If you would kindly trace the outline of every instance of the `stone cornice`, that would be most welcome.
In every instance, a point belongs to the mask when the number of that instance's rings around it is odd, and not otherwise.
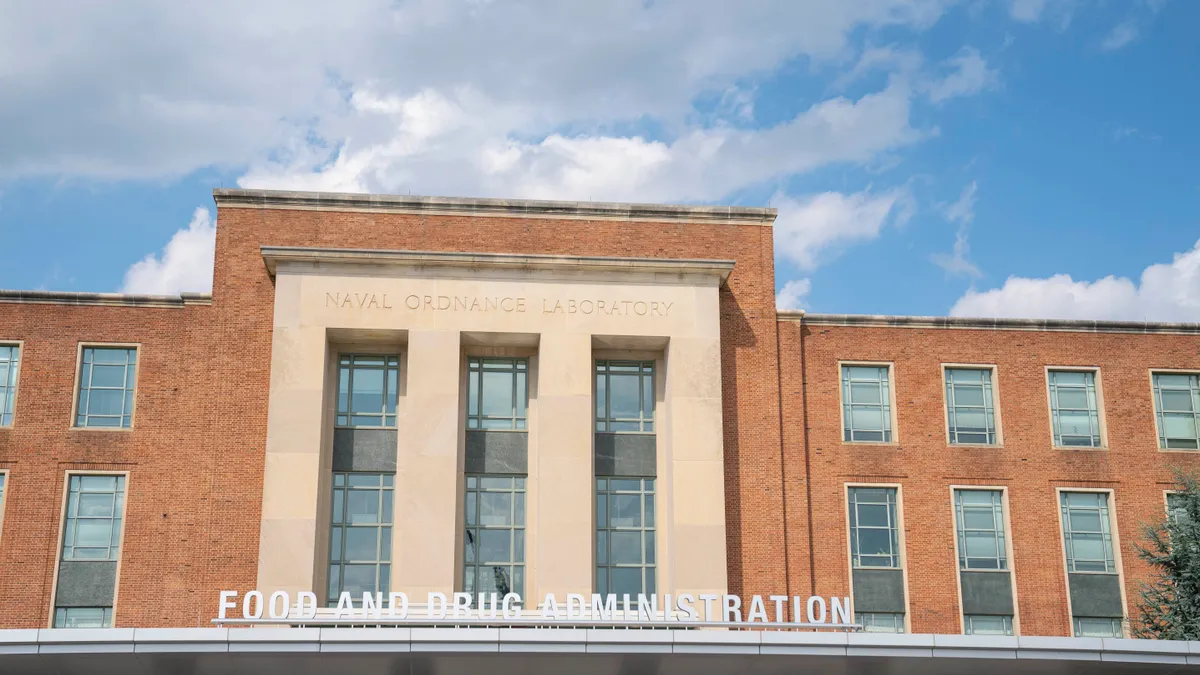
[[[1200,323],[1182,323],[1045,319],[976,318],[837,314],[812,314],[800,310],[778,312],[779,321],[801,321],[807,324],[836,326],[938,329],[1081,332],[1155,334],[1200,334]]]
[[[298,263],[316,265],[360,265],[386,267],[478,267],[496,269],[575,271],[620,274],[639,273],[717,277],[722,285],[734,269],[734,260],[662,259],[515,254],[438,252],[261,246],[260,250],[268,270],[273,276],[280,264]]]
[[[183,293],[178,296],[105,293],[63,292],[20,290],[0,290],[0,303],[17,304],[44,304],[86,306],[103,306],[157,308],[177,308],[194,305],[211,305],[211,294]]]
[[[228,189],[213,189],[214,200],[219,208],[253,208],[408,213],[434,215],[630,221],[661,221],[772,226],[778,210],[771,208],[719,206],[699,206],[598,202],[458,198],[394,195]]]

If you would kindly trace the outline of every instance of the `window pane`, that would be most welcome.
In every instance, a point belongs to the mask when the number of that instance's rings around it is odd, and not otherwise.
[[[891,532],[887,529],[860,529],[858,539],[860,553],[864,555],[891,555]]]
[[[613,494],[611,498],[610,527],[641,527],[641,496],[637,494]]]
[[[619,596],[627,593],[633,596],[643,592],[642,577],[642,569],[639,567],[612,567],[610,571],[611,586],[609,592]]]
[[[857,512],[858,525],[861,527],[889,527],[889,507],[885,504],[859,504]]]
[[[336,604],[341,592],[350,592],[358,603],[362,592],[388,592],[390,579],[388,562],[391,558],[391,526],[382,523],[381,503],[390,513],[393,475],[387,474],[352,472],[338,472],[333,475],[334,493],[331,509],[331,540],[327,603]],[[342,528],[343,523],[352,526]],[[390,514],[385,517],[390,523]]]
[[[597,480],[597,507],[607,506],[607,523],[602,516],[597,518],[597,589],[606,588],[612,593],[654,593],[654,550],[655,540],[651,517],[643,518],[643,507],[648,517],[653,513],[654,483],[653,479],[623,478],[611,478]]]
[[[379,529],[372,527],[353,527],[345,529],[345,544],[344,559],[358,561],[374,561],[379,559]]]
[[[513,387],[513,374],[504,372],[484,372],[482,379],[482,415],[487,416],[512,418],[514,414]]]
[[[480,512],[480,524],[487,526],[504,526],[511,525],[511,493],[483,492],[479,494]]]
[[[642,564],[642,533],[638,531],[613,531],[609,533],[610,543],[610,562],[616,564]]]
[[[511,541],[511,529],[484,529],[480,531],[480,557],[482,562],[507,562],[512,560]]]

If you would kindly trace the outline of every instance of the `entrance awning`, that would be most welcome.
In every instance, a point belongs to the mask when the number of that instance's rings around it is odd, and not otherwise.
[[[921,675],[1037,673],[1156,674],[1200,672],[1200,642],[1048,637],[1003,637],[947,635],[892,635],[828,632],[648,629],[496,628],[253,628],[0,630],[0,673],[7,675],[93,674],[148,675],[213,674],[248,675],[337,673],[341,674],[534,675],[607,675],[628,674],[747,675],[895,673]]]

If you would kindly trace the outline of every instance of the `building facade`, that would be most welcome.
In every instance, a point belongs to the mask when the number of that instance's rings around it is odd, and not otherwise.
[[[0,299],[0,628],[208,626],[224,589],[307,592],[334,606],[343,592],[519,593],[529,608],[547,593],[847,597],[866,632],[978,635],[1120,637],[1128,634],[1146,569],[1135,552],[1143,527],[1166,514],[1174,469],[1200,470],[1200,325],[819,315],[775,310],[771,209],[455,199],[220,190],[213,294],[157,297],[5,291]],[[804,621],[786,604],[783,621]]]

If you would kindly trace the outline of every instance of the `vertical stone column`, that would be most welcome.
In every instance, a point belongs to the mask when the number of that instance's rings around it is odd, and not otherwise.
[[[323,398],[327,348],[325,327],[301,326],[299,313],[300,277],[280,274],[277,280],[275,322],[273,334],[257,588],[267,593],[277,590],[289,591],[294,598],[299,591],[315,591],[319,524],[323,515],[319,496],[323,469],[322,446]]]
[[[698,596],[703,593],[722,594],[728,590],[726,549],[721,366],[719,330],[714,326],[709,337],[672,337],[667,349],[665,402],[669,410],[667,456],[660,458],[660,465],[665,464],[669,478],[670,523],[664,523],[668,528],[668,550],[664,552],[670,571],[668,577],[674,587],[659,592],[688,593]]]
[[[458,544],[463,526],[460,492],[462,470],[459,447],[460,432],[463,422],[459,414],[460,359],[460,332],[441,330],[410,330],[408,340],[408,366],[405,405],[398,418],[399,442],[395,488],[395,515],[392,580],[392,590],[406,592],[414,602],[423,603],[429,592],[451,593],[459,576]]]
[[[528,589],[527,607],[534,607],[546,593],[554,592],[561,598],[567,593],[591,593],[593,586],[594,496],[592,442],[593,430],[592,387],[593,372],[591,336],[584,334],[542,333],[539,344],[537,396],[537,453],[530,467],[531,511],[536,512],[537,528],[536,543],[528,558],[535,568],[537,588]]]

